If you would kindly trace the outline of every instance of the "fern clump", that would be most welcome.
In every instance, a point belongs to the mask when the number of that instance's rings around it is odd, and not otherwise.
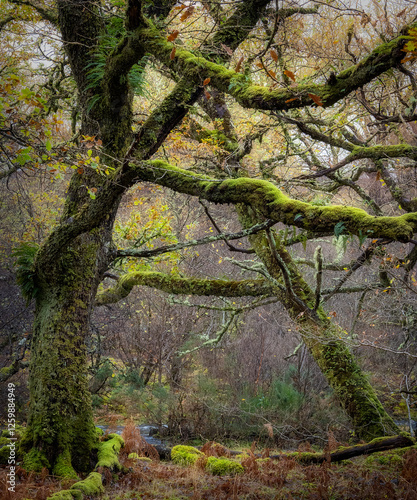
[[[27,302],[27,303],[38,296],[39,289],[36,283],[36,274],[34,266],[34,260],[40,246],[34,243],[24,243],[15,249],[12,254],[15,258],[15,262],[14,264],[17,269],[16,274],[16,280],[21,289],[23,296]]]
[[[87,77],[89,81],[86,89],[92,89],[95,93],[98,89],[100,91],[94,94],[90,99],[88,105],[88,113],[102,99],[101,86],[105,73],[108,56],[117,48],[122,38],[128,35],[122,19],[116,18],[111,20],[106,26],[106,33],[99,37],[99,42],[93,61],[86,66],[87,72]],[[127,76],[131,91],[137,96],[144,96],[149,95],[146,90],[145,67],[150,57],[145,56],[132,66]],[[121,82],[127,78],[123,75],[121,75]]]

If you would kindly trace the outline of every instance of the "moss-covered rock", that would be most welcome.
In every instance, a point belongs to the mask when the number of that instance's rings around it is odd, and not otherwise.
[[[208,458],[206,465],[206,470],[210,472],[211,474],[216,475],[235,475],[244,472],[244,469],[242,465],[232,460],[225,458],[217,458],[212,456]]]
[[[82,492],[86,496],[90,496],[99,495],[104,492],[104,488],[102,484],[102,479],[100,474],[96,472],[92,472],[85,480],[78,482],[71,486],[70,491],[78,490]]]
[[[110,469],[113,471],[118,471],[122,469],[122,467],[118,459],[118,454],[120,450],[124,445],[124,440],[117,434],[110,434],[106,441],[100,443],[98,450],[98,461],[96,465],[96,469],[99,467],[105,467]]]
[[[171,458],[174,463],[178,465],[184,465],[182,466],[192,465],[201,457],[206,456],[202,452],[195,448],[190,446],[179,445],[172,448],[171,453]]]
[[[87,478],[72,485],[70,489],[57,492],[50,496],[48,500],[81,500],[84,498],[88,498],[101,495],[104,491],[104,486],[103,488],[101,474],[95,472],[91,472]]]
[[[57,492],[52,495],[47,499],[50,500],[82,500],[82,493],[80,492],[76,492],[81,494],[81,496],[74,496],[70,490],[63,490],[58,492]]]

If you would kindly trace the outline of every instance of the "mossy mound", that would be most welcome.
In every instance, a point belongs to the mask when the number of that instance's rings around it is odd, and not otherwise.
[[[138,453],[133,453],[135,452],[131,453],[128,456],[129,459],[133,459],[137,461],[150,462],[152,462],[152,460],[151,458],[138,455]]]
[[[204,453],[191,446],[179,445],[172,448],[171,453],[171,459],[175,464],[185,466],[192,465],[201,457],[205,457]]]
[[[82,499],[100,495],[105,492],[102,482],[101,474],[93,472],[92,471],[86,479],[73,484],[69,490],[63,490],[59,492],[55,493],[49,497],[49,500],[82,500]]]
[[[48,500],[82,500],[82,493],[80,492],[76,492],[79,494],[74,496],[72,492],[69,490],[62,490],[62,491],[55,493],[49,497],[48,496]]]
[[[96,465],[96,469],[100,467],[104,467],[108,468],[113,471],[118,471],[122,469],[122,467],[118,459],[118,454],[120,450],[124,445],[124,440],[117,434],[110,434],[107,438],[107,440],[99,444],[98,455],[98,461]]]
[[[211,456],[213,457],[208,457],[206,465],[206,470],[215,475],[234,475],[239,474],[244,472],[244,469],[242,465],[232,460],[225,458],[218,458]]]
[[[78,482],[71,486],[70,491],[77,490],[82,492],[84,496],[89,496],[98,495],[104,492],[104,488],[102,482],[101,474],[95,472],[91,472],[85,480]]]

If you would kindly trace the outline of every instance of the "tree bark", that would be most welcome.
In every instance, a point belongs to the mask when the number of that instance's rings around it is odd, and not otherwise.
[[[24,460],[25,467],[32,470],[39,470],[46,467],[59,476],[75,476],[74,470],[89,471],[94,464],[94,451],[97,446],[97,438],[92,416],[90,393],[88,387],[85,340],[87,336],[91,311],[98,284],[107,265],[106,244],[109,240],[109,228],[107,221],[102,228],[97,228],[78,237],[46,265],[45,256],[56,254],[55,249],[48,248],[48,242],[42,249],[43,256],[41,268],[37,266],[37,283],[36,314],[32,343],[29,384],[30,394],[30,407],[27,431],[21,446],[27,453]]]

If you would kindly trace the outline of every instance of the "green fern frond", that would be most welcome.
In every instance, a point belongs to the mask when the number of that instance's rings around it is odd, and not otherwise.
[[[94,57],[94,61],[89,63],[86,67],[88,83],[85,89],[95,89],[100,88],[102,79],[104,77],[107,58],[119,43],[121,35],[125,36],[126,32],[123,25],[119,26],[107,26],[107,33],[99,38],[99,45]],[[131,88],[134,94],[138,96],[145,96],[150,94],[146,91],[145,68],[149,58],[145,56],[132,67],[127,77]],[[101,99],[101,94],[95,94],[90,100],[88,107],[88,113]]]
[[[39,289],[36,283],[36,275],[34,267],[34,260],[39,248],[39,245],[32,243],[24,243],[13,250],[12,254],[15,259],[14,265],[17,269],[16,274],[16,280],[21,289],[22,294],[28,304],[33,298],[36,298],[39,292]]]

